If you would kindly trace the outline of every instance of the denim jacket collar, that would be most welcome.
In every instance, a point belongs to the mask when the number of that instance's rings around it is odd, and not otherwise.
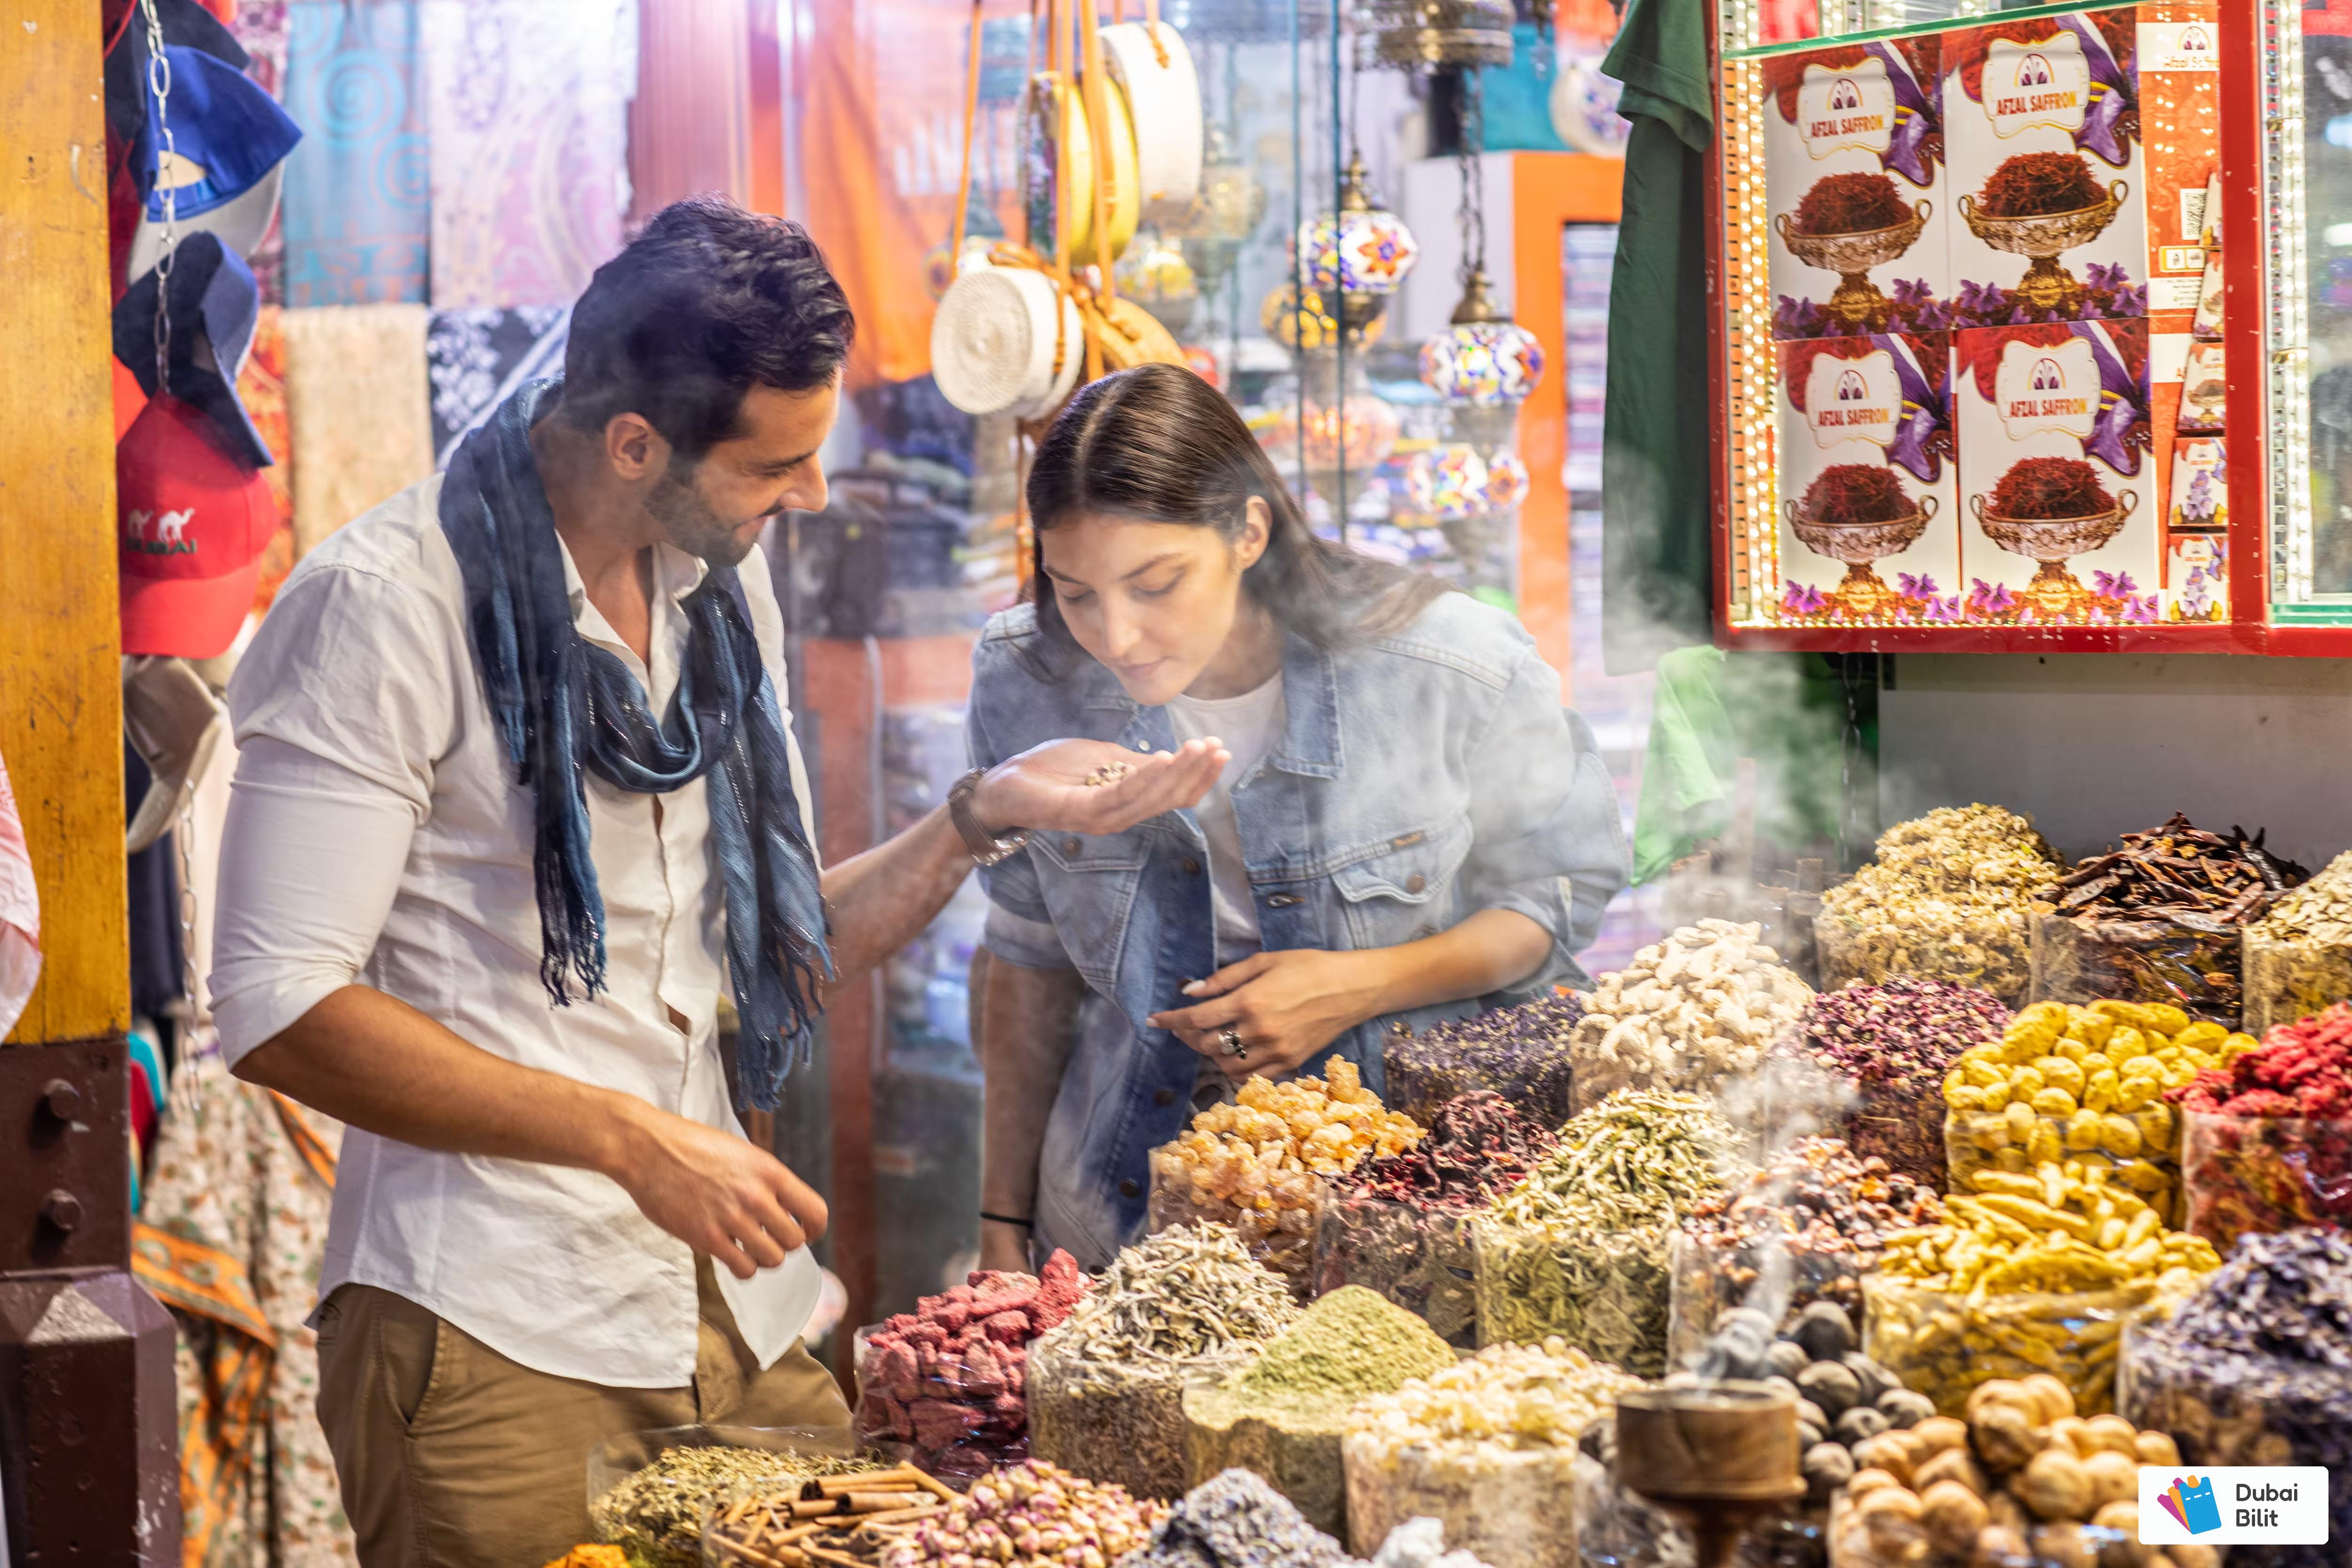
[[[1302,776],[1334,779],[1343,776],[1345,761],[1339,729],[1339,673],[1333,658],[1295,632],[1285,631],[1283,685],[1286,716],[1285,731],[1267,759],[1268,764]],[[1123,711],[1129,716],[1118,743],[1140,752],[1173,750],[1173,730],[1164,707],[1144,708],[1127,696],[1108,669],[1090,658],[1081,677],[1089,686],[1082,700],[1087,708]]]

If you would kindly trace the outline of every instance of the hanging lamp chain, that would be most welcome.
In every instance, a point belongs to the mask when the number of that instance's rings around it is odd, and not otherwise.
[[[1481,160],[1483,153],[1483,76],[1478,67],[1464,67],[1460,75],[1461,87],[1457,158],[1462,188],[1460,219],[1463,254],[1456,269],[1456,280],[1466,291],[1484,270],[1486,239]]]
[[[163,199],[163,224],[158,255],[154,268],[157,282],[153,331],[155,353],[155,395],[160,397],[168,392],[172,331],[168,308],[168,296],[176,247],[176,147],[168,119],[168,101],[171,90],[171,69],[157,0],[140,0],[148,48],[147,84],[156,123],[156,139],[159,150],[154,185]]]

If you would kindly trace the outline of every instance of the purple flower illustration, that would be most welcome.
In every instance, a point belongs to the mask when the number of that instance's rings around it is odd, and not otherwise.
[[[2103,598],[2127,600],[2137,592],[2137,585],[2126,572],[2113,574],[2104,571],[2094,571],[2094,591]]]
[[[1814,616],[1822,613],[1828,603],[1827,595],[1818,589],[1802,584],[1792,583],[1787,585],[1781,604],[1784,613],[1799,616]]]
[[[1959,622],[1962,618],[1961,598],[1957,594],[1944,598],[1929,597],[1923,619],[1931,624],[1948,625]]]
[[[1903,573],[1898,574],[1898,585],[1901,595],[1907,600],[1927,601],[1931,603],[1939,591],[1937,585],[1929,575]]]
[[[2017,598],[2006,584],[1996,586],[1980,578],[1976,578],[1967,602],[1967,611],[1974,618],[1991,618],[2007,616],[2017,609]]]
[[[2192,568],[2182,588],[2178,607],[2183,618],[2201,620],[2209,617],[2215,603],[2211,590],[2213,585],[2202,567]]]
[[[1821,308],[1812,300],[1801,300],[1785,294],[1780,296],[1773,315],[1772,330],[1774,337],[1782,339],[1809,338],[1831,335]]]
[[[2126,595],[2126,621],[2135,624],[2152,624],[2158,621],[2158,595],[2152,593],[2143,596]]]

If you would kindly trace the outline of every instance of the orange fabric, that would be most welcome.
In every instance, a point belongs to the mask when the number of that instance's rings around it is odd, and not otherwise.
[[[963,37],[971,0],[820,0],[806,47],[807,94],[801,161],[807,200],[806,221],[847,294],[859,327],[848,374],[853,386],[919,376],[929,372],[929,338],[934,305],[926,280],[925,254],[953,232],[966,64],[959,48],[936,47],[940,40]],[[995,192],[1005,216],[1013,213],[1010,192]],[[1008,156],[989,160],[999,169],[1011,166]]]
[[[296,562],[291,482],[294,456],[285,385],[286,353],[282,307],[270,305],[261,308],[251,349],[237,383],[238,396],[276,461],[262,471],[279,521],[263,552],[254,604],[255,614],[265,614]]]
[[[146,404],[147,398],[136,374],[118,359],[111,360],[112,380],[112,396],[116,442],[120,442]]]

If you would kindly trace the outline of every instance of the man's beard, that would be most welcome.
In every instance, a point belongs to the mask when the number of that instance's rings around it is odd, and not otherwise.
[[[645,501],[646,510],[661,525],[673,546],[714,566],[734,567],[746,558],[756,541],[756,535],[745,539],[739,531],[742,524],[729,524],[708,507],[692,482],[695,467],[674,457]]]

